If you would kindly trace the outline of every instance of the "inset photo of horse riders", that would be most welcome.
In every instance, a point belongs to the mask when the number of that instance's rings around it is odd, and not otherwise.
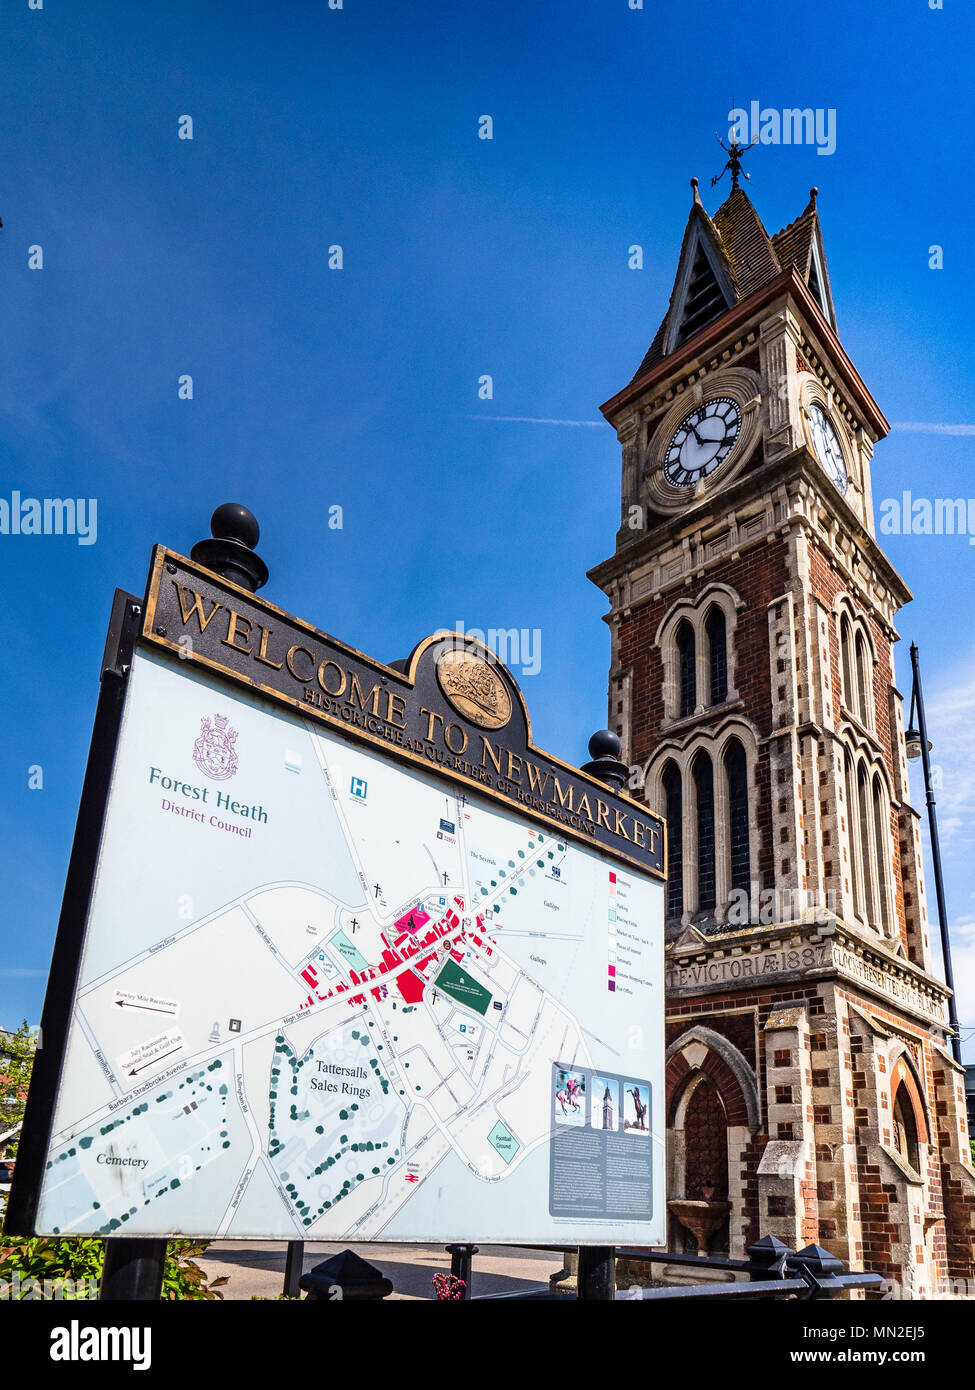
[[[559,1124],[582,1126],[586,1121],[586,1079],[584,1071],[557,1067],[554,1074],[554,1121]]]

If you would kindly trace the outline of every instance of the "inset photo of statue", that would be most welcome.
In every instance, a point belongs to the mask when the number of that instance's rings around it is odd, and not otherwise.
[[[649,1137],[649,1087],[636,1082],[625,1082],[624,1089],[623,1115],[624,1119],[624,1132],[628,1134],[641,1134]]]

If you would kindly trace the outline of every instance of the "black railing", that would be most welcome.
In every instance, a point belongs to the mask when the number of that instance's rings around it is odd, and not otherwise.
[[[577,1291],[559,1291],[557,1287],[485,1294],[474,1294],[474,1260],[479,1248],[471,1243],[456,1243],[445,1247],[451,1258],[451,1276],[463,1284],[455,1296],[463,1301],[494,1299],[538,1301],[686,1300],[777,1300],[816,1301],[832,1299],[850,1290],[881,1291],[886,1285],[880,1274],[849,1271],[840,1260],[814,1243],[797,1252],[769,1234],[748,1247],[746,1259],[610,1246],[518,1245],[510,1248],[578,1255]],[[304,1244],[295,1241],[289,1245],[285,1292],[305,1291],[310,1299],[331,1301],[335,1299],[381,1300],[394,1291],[390,1279],[349,1249],[300,1276]],[[732,1281],[672,1285],[634,1286],[624,1290],[616,1289],[616,1265],[619,1260],[650,1266],[660,1264],[691,1270],[727,1272],[738,1276]]]
[[[830,1299],[852,1289],[881,1291],[885,1282],[879,1274],[850,1271],[823,1247],[812,1244],[796,1253],[774,1236],[765,1236],[748,1248],[746,1260],[626,1247],[520,1246],[516,1248],[579,1254],[578,1293],[554,1289],[480,1295],[473,1292],[473,1259],[477,1246],[450,1245],[451,1273],[464,1281],[463,1299],[498,1298],[528,1301],[713,1299],[794,1299],[807,1302]],[[613,1273],[617,1259],[646,1265],[661,1264],[680,1268],[731,1272],[741,1277],[732,1282],[680,1285],[633,1286],[625,1290],[616,1290]]]

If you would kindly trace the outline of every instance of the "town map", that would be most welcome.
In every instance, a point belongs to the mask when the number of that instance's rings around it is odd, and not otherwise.
[[[661,885],[423,768],[415,769],[165,658],[139,652],[134,660],[39,1208],[38,1230],[48,1233],[383,1240],[574,1238],[650,1244],[662,1236],[662,1097],[655,1079],[663,1051]]]

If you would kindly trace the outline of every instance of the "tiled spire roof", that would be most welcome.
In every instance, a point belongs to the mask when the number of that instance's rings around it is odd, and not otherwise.
[[[745,191],[736,187],[711,218],[704,208],[693,180],[694,198],[684,237],[678,269],[668,311],[636,373],[636,379],[719,316],[791,266],[806,280],[822,307],[825,317],[835,327],[814,188],[807,206],[797,219],[770,237]],[[714,311],[704,322],[688,313],[688,291],[701,282],[702,246],[716,285],[721,290],[725,303],[713,294]]]
[[[736,188],[717,211],[712,219],[731,267],[740,299],[744,297],[776,276],[782,268],[773,249],[773,244],[747,195],[741,188]]]

